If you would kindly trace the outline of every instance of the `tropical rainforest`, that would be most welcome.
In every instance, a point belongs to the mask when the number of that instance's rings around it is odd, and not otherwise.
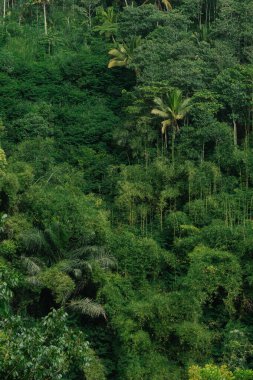
[[[0,11],[0,379],[6,380],[253,380],[253,41],[253,0],[1,0]]]

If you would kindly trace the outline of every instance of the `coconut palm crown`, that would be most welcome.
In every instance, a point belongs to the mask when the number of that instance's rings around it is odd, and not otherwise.
[[[108,68],[119,67],[126,67],[130,64],[132,63],[134,50],[141,44],[142,40],[140,36],[135,36],[130,39],[129,43],[119,43],[116,48],[111,49],[108,53],[108,54],[112,56],[108,64]]]

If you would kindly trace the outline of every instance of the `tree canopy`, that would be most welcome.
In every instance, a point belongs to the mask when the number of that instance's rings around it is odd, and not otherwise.
[[[252,321],[253,299],[253,57],[253,4],[251,0],[132,0],[65,0],[11,1],[3,0],[0,7],[0,378],[9,380],[253,380],[253,336]]]

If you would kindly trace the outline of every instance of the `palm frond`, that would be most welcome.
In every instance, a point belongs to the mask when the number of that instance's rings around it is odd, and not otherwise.
[[[113,269],[117,267],[117,262],[115,258],[111,255],[109,255],[105,253],[101,253],[101,254],[94,256],[92,256],[90,257],[91,261],[95,261],[96,262],[104,269]]]
[[[190,98],[188,98],[184,99],[181,103],[178,111],[178,114],[182,117],[180,118],[184,118],[186,114],[190,111],[191,107],[192,107],[191,100]]]
[[[166,106],[165,105],[162,99],[158,97],[155,97],[154,99],[154,103],[160,107],[161,109],[165,109]]]
[[[40,252],[47,248],[47,244],[43,231],[34,228],[34,229],[29,230],[21,234],[21,238],[26,250],[30,252]]]
[[[128,43],[122,42],[124,43],[118,44],[117,43],[117,47],[112,49],[107,53],[112,56],[114,57],[109,61],[108,68],[119,67],[127,66],[132,62],[133,58],[134,50],[141,44],[142,40],[140,36],[135,36],[130,39]]]
[[[118,67],[122,67],[126,66],[126,62],[128,61],[125,60],[121,61],[116,59],[111,59],[108,64],[108,68]]]
[[[32,276],[36,275],[41,272],[41,271],[45,266],[43,262],[37,258],[33,257],[21,256],[20,261],[21,259],[21,264],[24,268],[26,270],[27,274]]]
[[[74,268],[73,270],[73,274],[76,279],[80,279],[82,275],[82,273],[81,269],[77,268]]]
[[[111,49],[108,53],[108,54],[116,57],[121,54],[121,51],[115,48]]]
[[[39,280],[37,276],[33,275],[35,276],[27,276],[26,278],[26,282],[33,286],[41,286],[42,284],[40,280]]]
[[[67,257],[71,259],[76,258],[83,258],[87,259],[88,258],[92,255],[99,255],[103,253],[105,253],[105,248],[104,246],[92,245],[90,246],[86,245],[88,246],[83,246],[71,251],[67,254]]]
[[[106,314],[104,309],[103,306],[88,298],[84,298],[84,299],[75,300],[71,300],[68,306],[74,310],[78,311],[85,315],[87,315],[93,318],[104,317],[106,320]]]
[[[182,120],[186,115],[189,111],[191,107],[191,99],[189,98],[183,99],[183,95],[180,89],[175,88],[165,95],[165,101],[157,96],[154,100],[154,102],[157,106],[157,108],[152,109],[151,112],[153,114],[170,120],[176,126],[178,131],[177,120]],[[167,121],[163,126],[162,130],[164,134],[168,125]]]
[[[63,242],[65,237],[64,235],[59,224],[60,223],[54,223],[48,227],[44,232],[45,238],[51,248],[51,249],[54,253],[54,255],[57,251],[58,257],[60,252],[62,244],[62,240]]]
[[[90,272],[92,272],[92,263],[98,263],[102,269],[112,269],[117,267],[117,263],[115,257],[106,252],[106,248],[103,246],[84,246],[72,251],[67,254],[67,259],[63,260],[59,263],[57,265],[61,270],[66,271],[72,271],[73,274],[75,270],[82,269],[89,269]]]
[[[129,46],[128,51],[129,49],[129,52],[133,53],[134,50],[139,47],[142,43],[142,37],[140,36],[132,36],[130,40],[129,45],[128,45],[125,44],[126,49]]]
[[[74,268],[82,266],[82,260],[76,259],[65,259],[60,261],[55,265],[60,271],[67,272],[72,271]]]
[[[162,125],[162,130],[161,128],[162,134],[166,134],[165,133],[167,129],[167,127],[171,125],[171,121],[168,119],[166,120],[165,120],[161,123]]]
[[[54,266],[58,269],[63,272],[70,273],[72,273],[76,278],[80,278],[82,274],[84,269],[88,269],[88,271],[92,272],[92,268],[90,264],[87,260],[73,259],[65,259],[60,261]]]
[[[162,2],[164,5],[167,11],[172,10],[173,9],[171,3],[167,0],[162,0]]]
[[[151,114],[161,117],[165,117],[164,118],[168,117],[168,114],[165,112],[161,110],[155,108],[151,110]]]

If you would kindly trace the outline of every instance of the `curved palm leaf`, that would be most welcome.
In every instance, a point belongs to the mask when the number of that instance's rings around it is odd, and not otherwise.
[[[135,36],[130,39],[130,40],[128,44],[124,43],[120,44],[118,44],[116,48],[111,49],[108,53],[108,54],[112,56],[112,57],[108,64],[108,68],[128,66],[132,61],[133,59],[134,50],[141,44],[142,40],[140,36]]]
[[[41,272],[41,270],[45,268],[45,264],[39,259],[35,257],[33,257],[21,256],[20,260],[22,265],[26,271],[28,275],[33,276],[34,276]]]
[[[113,269],[117,267],[117,262],[115,258],[111,255],[104,253],[105,254],[100,254],[92,257],[92,255],[90,258],[91,262],[93,261],[97,263],[102,267],[100,268],[107,269]]]
[[[171,121],[168,119],[166,120],[165,120],[160,124],[162,124],[162,128],[161,130],[163,134],[165,134],[167,129],[167,127],[171,125]]]
[[[106,314],[104,309],[103,306],[88,298],[83,298],[85,299],[74,300],[70,301],[69,305],[68,306],[74,310],[78,311],[93,318],[104,317],[106,320]]]
[[[156,97],[153,102],[159,107],[151,110],[151,113],[157,116],[170,120],[170,124],[166,123],[168,127],[168,125],[173,124],[177,126],[177,120],[182,120],[186,115],[189,111],[191,107],[191,99],[189,98],[183,99],[181,90],[177,89],[173,89],[170,93],[166,93],[165,100],[164,102],[162,98]]]
[[[151,112],[151,114],[164,118],[168,117],[168,113],[164,111],[157,109],[152,109]]]
[[[30,252],[40,252],[44,250],[48,247],[43,231],[39,230],[40,229],[33,228],[33,229],[26,231],[21,234],[21,238],[26,250]]]
[[[68,256],[69,260],[73,261],[73,265],[80,264],[82,264],[87,267],[88,266],[92,272],[92,265],[93,263],[97,263],[104,269],[113,269],[117,267],[117,262],[114,256],[113,256],[106,252],[106,248],[103,246],[85,246],[77,249],[69,253]]]
[[[173,9],[172,6],[171,2],[168,0],[156,0],[151,2],[156,4],[155,5],[159,8],[158,9],[162,10],[163,8],[162,4],[163,6],[164,4],[164,6],[167,11],[169,11]],[[142,4],[143,5],[151,1],[145,0],[144,1]]]
[[[162,0],[162,2],[164,5],[167,11],[169,11],[173,9],[171,4],[170,1],[166,0]]]
[[[74,275],[74,277],[79,278],[80,278],[84,270],[87,269],[91,272],[92,270],[92,268],[89,262],[85,260],[75,259],[65,259],[60,261],[54,266],[56,267],[61,271],[66,273],[70,273]]]

